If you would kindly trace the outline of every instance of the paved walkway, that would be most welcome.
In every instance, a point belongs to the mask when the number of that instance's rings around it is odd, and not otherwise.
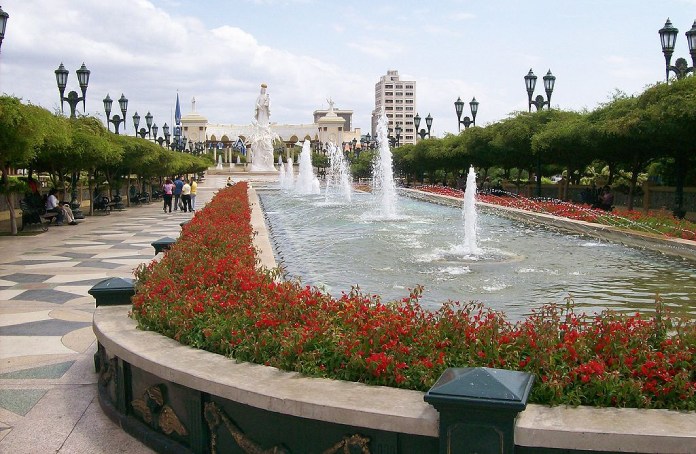
[[[108,277],[133,277],[134,268],[153,259],[154,253],[151,242],[166,236],[175,238],[179,236],[181,222],[191,218],[191,214],[179,212],[163,213],[160,201],[107,215],[88,216],[76,226],[49,227],[49,231],[32,236],[0,236],[0,453],[148,453],[152,451],[125,433],[102,413],[97,397],[97,375],[94,370],[93,356],[96,351],[96,343],[91,324],[95,303],[88,291],[93,285]],[[217,190],[225,184],[228,175],[210,175],[198,187],[197,204],[199,208],[209,201]]]

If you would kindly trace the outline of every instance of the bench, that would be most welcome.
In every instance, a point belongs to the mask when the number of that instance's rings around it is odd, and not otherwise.
[[[113,205],[112,209],[115,209],[120,211],[125,209],[125,205],[124,204],[121,196],[117,194],[116,194],[110,202],[114,204]]]
[[[108,197],[101,196],[96,198],[93,202],[95,211],[101,211],[106,214],[110,214],[111,210],[116,206],[116,203],[111,201]]]
[[[130,202],[136,205],[148,203],[150,203],[150,197],[149,193],[145,192],[141,192],[143,193],[135,193],[130,195]]]
[[[41,230],[46,231],[48,227],[47,227],[52,221],[58,217],[58,213],[52,212],[47,212],[43,206],[39,206],[33,205],[25,199],[21,199],[20,202],[20,208],[22,212],[22,224],[20,230],[23,231],[28,226],[34,225],[39,226]]]

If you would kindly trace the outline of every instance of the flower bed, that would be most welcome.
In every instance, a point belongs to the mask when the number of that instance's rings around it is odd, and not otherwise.
[[[650,211],[647,214],[641,211],[620,209],[615,209],[610,212],[599,209],[594,209],[587,205],[570,203],[554,199],[536,199],[528,198],[505,192],[505,196],[486,194],[477,194],[477,201],[525,210],[540,213],[544,213],[571,219],[578,220],[662,235],[669,237],[696,241],[696,224],[687,220],[674,218],[670,213]],[[463,191],[447,187],[426,185],[418,187],[418,190],[452,197],[463,198]]]
[[[447,367],[485,366],[529,371],[538,377],[529,401],[538,403],[696,410],[696,323],[672,319],[659,308],[655,317],[626,316],[608,312],[588,317],[574,312],[572,304],[546,306],[522,322],[509,323],[502,314],[473,303],[448,302],[435,312],[426,311],[419,305],[420,287],[400,301],[384,303],[375,295],[363,295],[356,289],[336,299],[313,287],[303,286],[295,281],[279,281],[276,270],[256,269],[246,183],[239,183],[222,191],[184,227],[180,238],[159,262],[139,268],[132,313],[142,329],[154,330],[186,344],[234,358],[315,376],[427,391]]]

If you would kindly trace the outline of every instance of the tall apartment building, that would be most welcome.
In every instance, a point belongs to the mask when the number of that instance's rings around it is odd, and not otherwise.
[[[401,81],[397,70],[388,70],[386,75],[382,76],[375,86],[375,108],[372,113],[372,137],[376,131],[378,118],[383,111],[389,120],[390,135],[394,135],[395,125],[400,125],[402,130],[400,144],[415,144],[417,135],[413,119],[416,113],[416,81]]]

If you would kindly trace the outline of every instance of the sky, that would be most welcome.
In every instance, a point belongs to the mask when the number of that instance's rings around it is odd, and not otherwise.
[[[190,113],[194,96],[196,111],[213,123],[250,124],[260,84],[266,82],[271,100],[271,123],[313,123],[312,111],[328,108],[327,98],[333,100],[337,109],[354,110],[354,126],[368,133],[376,83],[389,70],[397,70],[403,80],[417,81],[417,110],[421,117],[433,116],[433,136],[458,132],[454,103],[459,97],[468,103],[474,96],[480,102],[476,125],[490,124],[528,107],[523,78],[531,68],[539,78],[535,95],[543,93],[542,77],[550,69],[557,79],[551,102],[553,108],[589,111],[610,100],[617,90],[630,95],[664,79],[664,61],[658,33],[668,17],[679,30],[673,61],[680,56],[691,62],[685,35],[696,19],[696,0],[486,0],[391,1],[271,0],[3,0],[0,5],[10,16],[0,52],[0,92],[57,112],[61,107],[54,72],[62,62],[70,72],[66,92],[79,89],[75,72],[83,62],[91,72],[85,112],[105,120],[102,99],[108,94],[115,101],[123,94],[129,99],[126,133],[133,134],[132,114],[151,112],[157,125],[173,124],[175,100],[178,92],[183,115]],[[116,101],[111,114],[119,112]]]

